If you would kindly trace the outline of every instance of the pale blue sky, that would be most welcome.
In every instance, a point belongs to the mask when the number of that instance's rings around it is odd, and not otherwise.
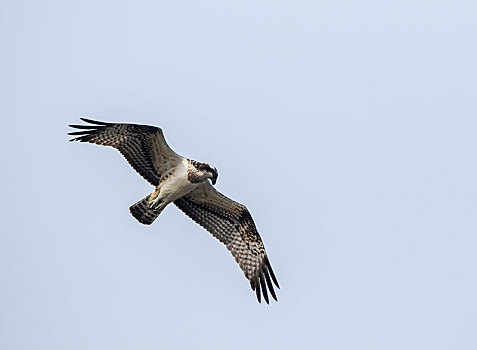
[[[0,117],[1,186],[0,279],[0,349],[317,349],[344,350],[477,349],[477,164],[477,6],[475,1],[398,1],[17,1],[0,2]],[[220,173],[216,188],[250,208],[281,286],[278,303],[258,304],[248,282],[224,246],[171,205],[150,228],[138,224],[127,208],[153,190],[113,149],[67,141],[68,124],[78,123],[81,116],[110,121],[142,123],[161,126],[170,145],[182,155],[215,165]]]

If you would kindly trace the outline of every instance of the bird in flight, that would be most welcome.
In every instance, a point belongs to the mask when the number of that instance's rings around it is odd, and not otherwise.
[[[70,141],[87,142],[116,148],[134,169],[156,189],[151,194],[134,204],[129,209],[132,215],[142,224],[150,225],[168,204],[173,203],[189,217],[209,232],[227,247],[244,273],[256,295],[259,303],[262,295],[269,304],[268,290],[273,298],[277,300],[273,285],[280,287],[274,274],[263,244],[250,213],[245,206],[225,196],[214,188],[218,175],[216,168],[209,164],[187,159],[174,152],[166,142],[161,128],[147,125],[102,122],[81,118],[88,125],[69,125],[80,130],[68,133],[75,136]]]

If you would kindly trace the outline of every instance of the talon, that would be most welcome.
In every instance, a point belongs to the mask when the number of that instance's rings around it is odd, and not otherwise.
[[[158,209],[162,201],[158,198],[156,198],[150,201],[149,202],[149,206],[154,210]]]
[[[154,192],[150,195],[149,205],[151,209],[155,210],[159,207],[162,202],[162,201],[159,196],[160,190],[156,188]]]

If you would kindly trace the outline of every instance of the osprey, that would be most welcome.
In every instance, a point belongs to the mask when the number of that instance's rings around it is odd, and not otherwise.
[[[76,135],[70,141],[90,142],[95,144],[114,147],[122,154],[133,168],[155,188],[153,192],[129,208],[132,215],[142,224],[150,225],[169,203],[173,203],[189,217],[208,231],[228,248],[250,282],[252,290],[256,292],[257,300],[261,303],[261,292],[268,305],[269,301],[267,287],[273,298],[277,300],[272,282],[279,288],[278,282],[274,274],[261,239],[250,214],[245,206],[226,197],[214,188],[218,175],[216,168],[211,165],[184,158],[173,151],[167,144],[160,128],[146,125],[111,123],[102,122],[81,118],[87,125],[69,125],[81,131],[70,132],[69,135]]]

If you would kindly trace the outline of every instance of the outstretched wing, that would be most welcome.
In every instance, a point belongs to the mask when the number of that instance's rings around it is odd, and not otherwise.
[[[119,150],[133,168],[152,185],[157,186],[162,174],[170,168],[171,162],[180,161],[182,158],[171,149],[167,144],[160,128],[146,125],[110,123],[96,121],[84,118],[80,118],[91,125],[69,125],[82,131],[70,132],[69,135],[78,135],[69,141],[88,142],[106,146],[111,146]]]
[[[232,254],[247,278],[250,282],[252,288],[256,293],[258,301],[261,302],[261,291],[266,302],[269,303],[267,286],[273,298],[277,300],[272,281],[279,288],[278,282],[274,274],[261,239],[250,214],[245,206],[232,200],[218,192],[209,182],[205,181],[189,194],[174,201],[176,206],[197,223],[203,227],[224,244]]]

